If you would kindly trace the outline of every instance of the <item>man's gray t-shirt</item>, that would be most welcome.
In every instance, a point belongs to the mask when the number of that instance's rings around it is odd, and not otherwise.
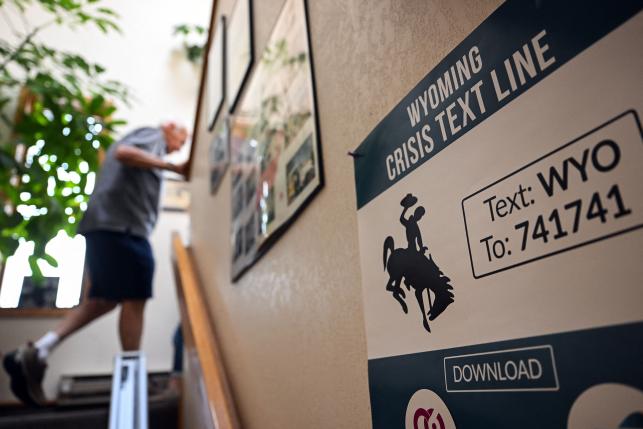
[[[119,145],[131,145],[161,158],[166,152],[166,141],[160,128],[144,127],[132,131],[108,149],[85,214],[77,231],[82,234],[88,232],[100,230],[127,232],[137,236],[148,237],[157,221],[162,180],[162,171],[158,169],[147,169],[128,166],[117,160],[115,156],[116,150]]]

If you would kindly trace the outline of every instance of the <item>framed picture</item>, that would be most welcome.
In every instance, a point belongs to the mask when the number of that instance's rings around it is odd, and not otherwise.
[[[214,134],[209,151],[210,169],[210,191],[212,195],[216,194],[230,161],[229,138],[229,115],[224,115],[219,119],[214,128]]]
[[[29,276],[24,277],[19,299],[18,308],[56,308],[56,301],[60,277],[45,277],[43,284],[37,285],[33,282],[33,278]]]
[[[222,89],[220,101],[217,105],[219,109],[211,111],[208,91],[208,67],[210,50],[216,45],[214,41],[215,37],[216,27],[222,27],[217,22],[217,15],[216,2],[213,2],[210,15],[209,28],[204,56],[202,63],[201,74],[196,105],[195,119],[192,128],[192,139],[189,148],[189,155],[184,176],[185,180],[190,181],[192,176],[193,166],[197,147],[200,143],[198,137],[202,134],[206,135],[205,130],[209,131],[212,122],[212,118],[216,118],[223,105],[223,101],[225,97],[224,91]],[[221,62],[221,68],[224,69],[225,54]],[[221,74],[222,84],[225,85],[224,74]],[[225,42],[222,35],[221,41]]]
[[[323,176],[314,82],[312,58],[308,33],[307,6],[305,0],[287,0],[241,100],[231,125],[232,233],[233,256],[232,275],[234,281],[267,251],[323,186]]]
[[[236,106],[242,89],[251,69],[254,59],[252,15],[252,0],[237,0],[229,20],[226,42],[226,74],[227,78],[226,85],[228,98],[229,110],[232,114]]]
[[[224,102],[226,85],[225,78],[225,32],[226,22],[223,15],[219,21],[219,25],[216,26],[216,30],[208,48],[207,67],[206,75],[207,79],[206,83],[207,87],[207,107],[210,114],[209,129],[213,129]]]
[[[190,198],[189,183],[180,179],[173,179],[167,176],[162,190],[161,203],[161,209],[165,211],[180,212],[184,212],[188,210],[190,206]]]

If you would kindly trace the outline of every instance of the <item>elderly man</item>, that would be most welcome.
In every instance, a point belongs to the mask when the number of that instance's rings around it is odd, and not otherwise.
[[[86,274],[90,284],[85,288],[83,301],[54,329],[34,343],[29,343],[4,357],[4,366],[11,379],[11,389],[18,398],[27,404],[40,405],[45,401],[42,385],[48,355],[60,342],[89,323],[120,305],[119,333],[122,349],[126,351],[139,350],[142,332],[145,303],[152,295],[154,260],[148,237],[157,221],[163,169],[184,174],[185,164],[179,165],[166,162],[163,158],[165,154],[179,150],[188,138],[186,129],[173,123],[165,123],[159,127],[147,127],[134,130],[109,148],[86,212],[77,231],[86,238]]]

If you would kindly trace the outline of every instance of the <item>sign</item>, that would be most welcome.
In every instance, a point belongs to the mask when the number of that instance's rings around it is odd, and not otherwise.
[[[509,1],[502,5],[415,86],[354,151],[362,280],[368,349],[371,408],[374,428],[608,428],[643,427],[643,287],[643,191],[643,132],[641,127],[643,59],[639,46],[643,36],[641,2]]]

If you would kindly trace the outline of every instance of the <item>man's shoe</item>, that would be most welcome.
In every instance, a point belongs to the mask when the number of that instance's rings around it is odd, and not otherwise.
[[[47,365],[38,358],[38,351],[31,343],[21,347],[17,350],[6,355],[3,362],[6,372],[10,375],[11,379],[10,387],[15,396],[27,405],[40,406],[45,404],[46,398],[42,389],[42,383]]]
[[[26,382],[20,366],[20,364],[16,357],[18,351],[16,350],[4,356],[3,365],[5,370],[10,377],[10,387],[13,394],[22,402],[27,405],[36,405],[31,399],[27,393]]]

